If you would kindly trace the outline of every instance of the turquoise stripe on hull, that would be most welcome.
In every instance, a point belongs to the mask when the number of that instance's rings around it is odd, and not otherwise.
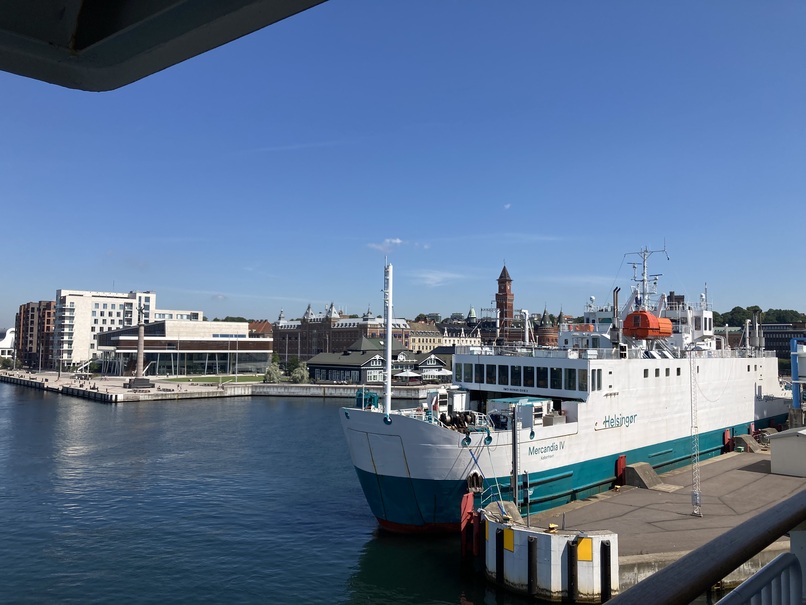
[[[372,512],[384,527],[394,527],[399,531],[420,531],[428,527],[440,528],[457,527],[460,521],[460,501],[467,488],[466,481],[443,481],[382,476],[356,469],[360,483]],[[544,471],[529,473],[529,512],[538,512],[611,489],[616,477],[616,454]],[[691,453],[691,440],[686,437],[625,452],[627,464],[647,461],[659,472],[665,472],[689,464]],[[723,453],[725,429],[730,429],[731,435],[747,433],[749,424],[744,424],[701,434],[699,439],[701,460]],[[493,487],[496,494],[500,491],[504,499],[511,499],[510,477],[498,477],[497,488],[492,477],[485,480],[485,487]],[[772,426],[782,420],[775,418],[768,421]],[[521,485],[521,500],[524,495]]]

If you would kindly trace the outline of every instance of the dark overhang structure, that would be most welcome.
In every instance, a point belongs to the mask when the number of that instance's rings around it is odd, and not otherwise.
[[[315,6],[326,0],[1,0],[0,5],[0,70],[71,88],[89,91],[113,90]]]

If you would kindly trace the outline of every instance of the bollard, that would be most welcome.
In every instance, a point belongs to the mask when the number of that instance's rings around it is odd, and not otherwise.
[[[604,603],[610,600],[612,596],[611,591],[612,578],[611,575],[611,544],[609,540],[602,540],[600,554],[601,576],[601,584],[600,588],[601,598],[601,602]]]
[[[576,603],[578,599],[578,537],[568,543],[568,554],[567,559],[568,567],[567,571],[568,575],[567,590],[567,594],[568,602],[572,603]]]
[[[528,595],[533,596],[537,595],[538,560],[537,554],[537,538],[534,536],[529,536],[527,542],[527,573]]]
[[[504,530],[501,528],[496,529],[495,544],[496,566],[496,583],[500,586],[504,586]]]
[[[462,560],[465,561],[471,559],[475,551],[474,537],[474,524],[471,518],[471,522],[465,524],[462,531],[461,546]]]
[[[486,571],[486,545],[484,536],[486,536],[486,519],[477,514],[474,519],[476,530],[474,542],[475,568],[477,572],[482,572]]]

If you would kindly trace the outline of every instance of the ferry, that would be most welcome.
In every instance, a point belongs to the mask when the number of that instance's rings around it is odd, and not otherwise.
[[[621,306],[617,287],[610,303],[599,307],[592,297],[586,305],[582,322],[561,324],[556,347],[524,342],[459,348],[453,358],[453,388],[434,390],[418,407],[392,410],[388,379],[383,402],[358,396],[354,407],[342,407],[340,416],[350,455],[370,508],[383,529],[405,533],[459,531],[464,494],[472,493],[475,507],[497,499],[514,501],[526,515],[609,490],[621,480],[627,465],[646,461],[660,473],[729,451],[735,434],[757,434],[760,429],[786,423],[793,396],[779,376],[777,357],[763,348],[758,323],[746,325],[741,347],[735,348],[714,332],[713,313],[706,294],[691,302],[678,294],[657,294],[658,276],[648,275],[648,260],[653,251],[641,249],[640,275],[634,275],[629,300]],[[391,265],[387,265],[385,313],[391,319]]]

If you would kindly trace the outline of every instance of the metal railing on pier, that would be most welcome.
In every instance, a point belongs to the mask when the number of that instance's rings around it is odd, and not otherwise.
[[[642,605],[649,603],[656,605],[688,605],[699,596],[704,594],[741,565],[781,537],[790,532],[790,548],[800,557],[806,558],[806,490],[803,490],[693,551],[617,596],[608,603],[615,605]],[[790,604],[790,600],[772,600],[763,602],[777,605]],[[801,558],[799,566],[803,567],[806,562]]]

